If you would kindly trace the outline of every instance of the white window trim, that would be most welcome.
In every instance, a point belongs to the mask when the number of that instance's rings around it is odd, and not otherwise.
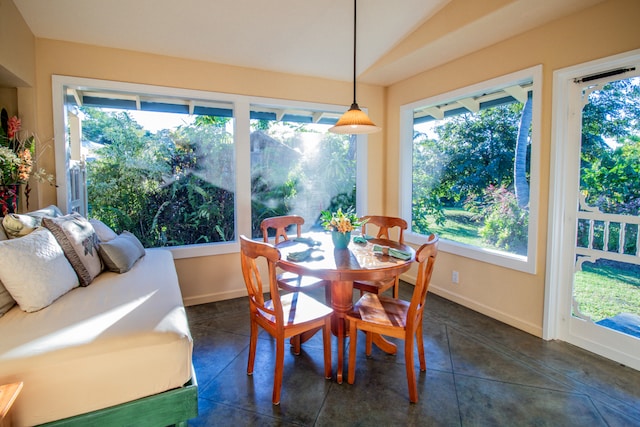
[[[54,130],[55,141],[63,142],[55,144],[56,177],[58,185],[57,194],[57,204],[64,212],[68,211],[67,200],[69,160],[70,155],[66,137],[66,119],[64,103],[64,88],[69,87],[80,89],[89,88],[173,97],[181,97],[215,102],[219,101],[228,102],[233,105],[235,125],[234,133],[236,166],[235,217],[235,241],[229,242],[167,247],[172,253],[175,259],[216,255],[239,252],[239,235],[251,236],[251,202],[250,177],[248,173],[241,173],[250,171],[250,128],[249,121],[251,104],[276,105],[293,109],[312,109],[343,114],[345,106],[318,103],[248,96],[159,86],[56,75],[52,75],[52,95]],[[358,135],[356,148],[357,168],[356,184],[357,188],[356,209],[360,213],[367,211],[367,135]]]
[[[507,268],[532,274],[536,272],[539,202],[541,109],[542,101],[542,64],[533,67],[432,97],[400,106],[400,180],[401,184],[399,199],[401,216],[411,225],[412,221],[413,123],[413,109],[427,105],[436,105],[450,100],[476,95],[498,87],[506,87],[529,79],[533,80],[532,92],[534,98],[532,124],[530,170],[530,204],[527,257],[468,245],[444,239],[440,241],[439,250]],[[410,231],[405,234],[405,241],[418,245],[426,242],[427,237]]]

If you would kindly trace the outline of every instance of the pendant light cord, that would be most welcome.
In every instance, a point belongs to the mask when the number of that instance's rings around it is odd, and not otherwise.
[[[356,104],[356,45],[356,41],[357,7],[357,0],[354,0],[354,37],[353,35],[354,42],[353,49],[354,53],[353,54],[353,104]]]

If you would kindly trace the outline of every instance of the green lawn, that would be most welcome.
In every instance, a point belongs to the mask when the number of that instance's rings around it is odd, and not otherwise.
[[[439,226],[432,222],[429,227],[429,231],[438,234],[439,237],[471,245],[482,247],[488,247],[487,243],[479,236],[478,231],[482,224],[473,219],[473,214],[462,209],[448,208],[443,210],[447,218],[443,226]]]
[[[595,321],[614,316],[620,313],[631,313],[640,315],[640,266],[622,263],[600,260],[595,263],[584,262],[583,271],[575,273],[574,288],[574,295],[582,313],[588,315]]]
[[[595,322],[625,312],[640,315],[640,266],[601,260],[596,263],[584,262],[582,271],[575,274],[574,293],[582,313],[591,317]],[[445,209],[447,220],[443,226],[431,225],[429,231],[436,233],[442,238],[481,247],[491,247],[479,236],[478,231],[482,224],[473,220],[473,214],[462,209]]]

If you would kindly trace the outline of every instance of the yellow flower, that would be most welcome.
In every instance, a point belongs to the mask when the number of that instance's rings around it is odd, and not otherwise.
[[[55,177],[41,168],[33,171],[37,161],[34,157],[37,138],[35,135],[24,135],[26,132],[21,129],[21,120],[14,115],[8,120],[6,128],[0,128],[0,184],[4,185],[28,183],[32,176],[40,182],[47,182],[52,185],[55,185]]]
[[[357,227],[361,226],[364,223],[351,208],[344,213],[340,207],[334,214],[329,211],[322,211],[321,214],[322,225],[326,230],[337,231],[341,233],[345,233],[353,231]]]
[[[33,163],[31,153],[28,149],[26,149],[19,153],[19,157],[21,161],[18,167],[18,181],[27,181],[31,175]]]

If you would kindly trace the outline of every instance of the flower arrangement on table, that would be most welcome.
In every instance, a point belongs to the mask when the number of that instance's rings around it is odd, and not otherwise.
[[[344,212],[340,207],[336,212],[324,211],[321,212],[321,216],[322,226],[327,230],[332,231],[332,239],[336,248],[343,249],[347,247],[350,240],[350,234],[355,228],[363,225],[366,221],[361,220],[352,208],[351,208]]]
[[[37,137],[32,134],[25,137],[26,132],[21,130],[21,121],[17,116],[7,117],[6,110],[3,109],[0,130],[0,185],[4,187],[4,199],[0,193],[0,203],[2,210],[2,214],[6,215],[10,211],[14,211],[17,207],[17,198],[20,184],[25,184],[24,192],[28,208],[29,186],[29,180],[32,176],[40,182],[47,182],[51,185],[55,185],[55,177],[47,172],[42,168],[38,169],[36,165],[35,153]],[[11,201],[7,203],[8,197]]]

